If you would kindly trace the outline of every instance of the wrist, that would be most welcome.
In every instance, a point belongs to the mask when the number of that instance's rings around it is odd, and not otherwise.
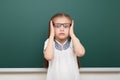
[[[71,34],[70,37],[73,38],[75,37],[75,34]]]
[[[49,36],[50,39],[54,39],[54,36],[52,35]]]

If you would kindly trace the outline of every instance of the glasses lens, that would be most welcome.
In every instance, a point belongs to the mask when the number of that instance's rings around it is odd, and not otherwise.
[[[71,26],[69,25],[71,24],[67,23],[62,24],[64,25],[64,28],[69,28]]]
[[[53,23],[53,26],[57,28],[59,28],[63,25],[64,28],[68,28],[72,25],[69,23]]]

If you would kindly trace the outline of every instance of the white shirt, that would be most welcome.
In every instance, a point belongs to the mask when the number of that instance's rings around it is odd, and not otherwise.
[[[73,51],[73,47],[71,39],[69,39],[65,41],[63,45],[56,40],[54,42],[54,46],[55,44],[54,49],[54,57],[52,61],[49,61],[49,65],[47,75],[47,79],[45,80],[80,80],[80,75],[77,62],[77,58]],[[45,42],[44,49],[46,48],[48,42],[48,38]]]

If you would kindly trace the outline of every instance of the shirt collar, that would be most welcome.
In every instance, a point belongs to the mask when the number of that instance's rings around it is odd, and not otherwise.
[[[69,48],[70,44],[70,38],[66,40],[63,44],[63,46],[61,43],[55,39],[54,42],[55,40],[55,47],[56,49],[62,51],[60,50],[65,50]]]

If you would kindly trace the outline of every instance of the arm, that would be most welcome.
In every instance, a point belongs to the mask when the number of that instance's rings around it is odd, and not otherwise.
[[[84,55],[85,54],[85,50],[83,46],[80,42],[79,40],[75,35],[73,31],[73,27],[74,23],[72,20],[72,24],[70,28],[70,36],[73,43],[73,49],[76,55],[80,57]]]
[[[52,20],[50,23],[50,35],[48,41],[47,46],[44,51],[44,55],[45,59],[49,61],[53,59],[54,55],[54,29],[52,24]]]

